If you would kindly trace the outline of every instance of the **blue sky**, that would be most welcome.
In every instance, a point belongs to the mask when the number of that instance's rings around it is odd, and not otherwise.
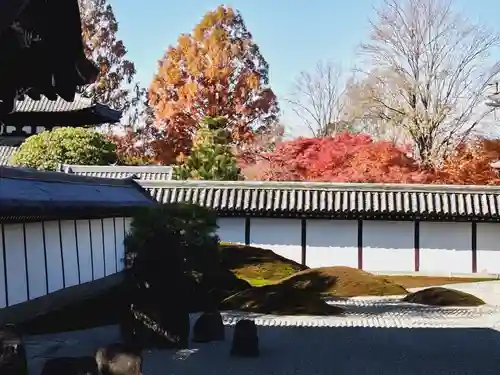
[[[350,0],[346,1],[334,0],[235,0],[226,4],[241,11],[248,28],[252,33],[270,67],[271,86],[279,98],[288,94],[294,79],[302,70],[311,70],[319,60],[334,60],[349,69],[356,61],[356,47],[362,40],[367,38],[369,29],[369,20],[373,15],[373,8],[382,0]],[[148,86],[157,67],[157,63],[168,46],[175,43],[179,34],[191,31],[205,13],[222,3],[214,0],[186,0],[178,1],[150,0],[136,1],[110,0],[119,23],[119,36],[124,42],[129,52],[129,59],[135,62],[138,73],[136,77],[144,86]],[[500,0],[456,0],[456,7],[474,21],[500,32]],[[285,123],[297,121],[286,107],[283,105]]]

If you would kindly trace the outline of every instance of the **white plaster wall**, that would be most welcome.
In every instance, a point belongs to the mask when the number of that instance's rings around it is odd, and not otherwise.
[[[222,242],[228,242],[240,244],[245,244],[245,218],[238,218],[218,218],[217,223],[219,227],[217,233],[219,237]]]
[[[45,242],[44,229],[42,223],[28,223],[24,225],[25,235],[25,239],[27,262],[26,260],[27,269],[29,292],[29,299],[33,299],[47,294],[47,282],[45,262]]]
[[[382,221],[363,221],[363,269],[370,271],[391,271],[414,272],[414,222]]]
[[[125,234],[128,229],[125,226],[125,220],[122,218],[114,218],[115,232],[115,238],[117,269],[119,272],[125,268],[124,255],[125,255],[124,248],[124,244]]]
[[[301,238],[301,219],[263,218],[252,218],[250,221],[250,245],[269,249],[284,257],[300,263],[302,255]]]
[[[472,272],[472,223],[444,222],[420,222],[420,271],[427,273],[447,273],[451,272],[462,273],[468,273]]]
[[[61,246],[60,221],[48,221],[41,223],[45,233],[45,248],[47,260],[48,293],[53,292],[64,288],[64,279],[62,255],[63,252]]]
[[[0,308],[27,301],[64,288],[97,279],[116,272],[124,267],[124,241],[125,234],[130,228],[131,218],[109,218],[101,220],[73,220],[10,224],[0,224]]]
[[[116,243],[115,226],[115,222],[113,218],[107,218],[102,220],[103,232],[103,242],[105,258],[105,263],[106,275],[112,274],[118,271],[118,265]]]
[[[477,271],[480,273],[500,273],[500,223],[477,223]]]
[[[330,266],[340,266],[358,267],[358,245],[357,241],[358,235],[358,222],[354,220],[348,220],[344,221],[338,220],[307,220],[306,250],[306,265],[312,268]],[[298,242],[300,245],[300,237]]]
[[[4,235],[4,244],[5,258],[6,262],[5,267],[7,282],[7,295],[9,305],[15,304],[26,301],[28,298],[28,284],[26,278],[26,264],[24,242],[24,232],[22,224],[11,224],[5,228],[3,235]]]

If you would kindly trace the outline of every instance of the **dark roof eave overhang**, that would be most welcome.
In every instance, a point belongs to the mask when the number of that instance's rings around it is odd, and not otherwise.
[[[493,216],[489,215],[472,215],[424,213],[398,212],[342,212],[320,211],[256,210],[245,209],[237,210],[214,209],[219,217],[242,217],[265,218],[311,219],[330,220],[371,220],[394,221],[425,221],[448,222],[500,222],[500,215]]]
[[[76,127],[98,125],[108,123],[118,123],[121,119],[121,112],[106,107],[102,105],[96,104],[91,107],[75,111],[53,112],[14,112],[6,116],[3,122],[8,126],[20,127],[29,126],[40,126],[49,129],[59,126],[71,126]]]
[[[37,205],[28,205],[13,207],[12,205],[0,207],[0,223],[32,221],[65,220],[95,219],[119,217],[133,217],[140,209],[150,206],[156,202],[151,202],[151,204],[137,204],[117,207],[117,206],[104,205],[100,206],[96,205],[90,206],[61,205],[48,207],[43,204]]]

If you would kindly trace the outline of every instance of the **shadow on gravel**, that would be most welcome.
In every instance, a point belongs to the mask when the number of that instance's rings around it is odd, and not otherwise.
[[[286,375],[292,374],[385,375],[491,375],[500,373],[500,332],[489,329],[456,328],[448,329],[346,328],[258,327],[262,355],[255,359],[233,359],[229,355],[233,327],[226,327],[226,341],[212,344],[193,344],[190,349],[181,351],[163,351],[145,353],[144,375],[167,374],[200,375],[265,374]],[[117,336],[117,327],[102,327],[86,331],[78,331],[56,335],[28,337],[27,347],[30,358],[30,375],[39,375],[44,359],[65,355],[91,355],[98,345],[114,341]]]

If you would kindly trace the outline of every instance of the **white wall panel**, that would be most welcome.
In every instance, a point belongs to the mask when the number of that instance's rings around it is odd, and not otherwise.
[[[414,222],[382,221],[369,221],[367,220],[363,222],[363,269],[370,271],[393,271],[412,272],[415,270],[414,231]]]
[[[47,221],[43,223],[45,234],[45,245],[47,261],[48,291],[53,292],[64,288],[63,267],[62,256],[61,239],[59,221]]]
[[[93,280],[93,269],[92,254],[91,243],[90,220],[77,220],[76,223],[77,245],[80,271],[80,283],[88,282]]]
[[[458,273],[472,273],[472,223],[448,222],[420,222],[420,272],[439,274],[453,272]]]
[[[4,227],[4,241],[6,261],[7,277],[8,301],[9,306],[28,300],[28,286],[26,278],[26,270],[25,247],[23,224],[6,224]]]
[[[125,223],[124,218],[114,218],[115,232],[115,241],[117,261],[117,270],[119,271],[123,270],[125,265],[124,260],[124,256],[125,254],[124,249],[125,227]]]
[[[65,282],[65,287],[79,285],[80,275],[77,245],[76,234],[75,221],[71,220],[65,220],[60,222],[63,265]]]
[[[306,261],[306,265],[311,268],[331,266],[346,266],[358,268],[358,222],[354,220],[307,220],[307,233],[306,240],[307,244]]]
[[[500,223],[477,223],[477,272],[482,273],[500,273]]]
[[[263,218],[252,218],[250,221],[250,245],[269,249],[284,257],[300,263],[302,255],[301,238],[301,219]]]
[[[245,244],[245,218],[220,218],[216,221],[219,227],[217,233],[219,237],[222,242],[228,242],[240,244]]]
[[[112,274],[117,272],[118,261],[117,260],[116,253],[115,226],[113,218],[107,218],[103,220],[103,234],[104,240],[103,240],[106,259],[112,260],[112,262],[106,262],[106,275]]]
[[[45,255],[44,229],[41,222],[25,223],[26,251],[27,259],[29,294],[30,300],[47,294],[47,281]]]

